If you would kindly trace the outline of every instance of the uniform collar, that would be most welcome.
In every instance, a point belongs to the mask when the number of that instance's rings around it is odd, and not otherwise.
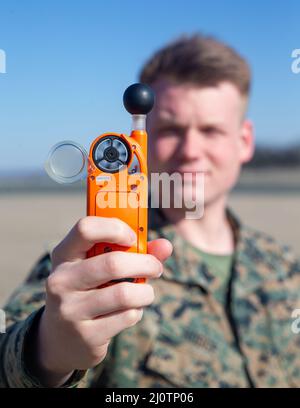
[[[174,226],[168,221],[160,209],[149,209],[149,238],[154,239],[160,237],[166,238],[172,242],[173,246],[173,251],[172,256],[167,259],[164,264],[165,268],[162,278],[168,280],[176,281],[187,284],[195,285],[199,285],[206,291],[213,292],[219,289],[220,285],[220,281],[213,273],[205,261],[201,259],[201,255],[195,252],[175,230]],[[235,249],[233,256],[232,270],[235,272],[235,276],[242,280],[238,286],[239,291],[243,291],[251,290],[260,283],[259,275],[249,283],[249,268],[253,261],[251,258],[251,247],[253,252],[253,247],[255,244],[253,241],[253,234],[249,228],[243,225],[239,219],[228,206],[226,209],[226,215],[232,229],[234,239]]]

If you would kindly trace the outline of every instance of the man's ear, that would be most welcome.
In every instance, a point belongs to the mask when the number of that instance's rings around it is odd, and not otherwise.
[[[248,119],[245,119],[242,124],[240,138],[240,159],[241,163],[245,163],[249,162],[252,158],[254,154],[255,148],[255,144],[254,127],[252,121]]]

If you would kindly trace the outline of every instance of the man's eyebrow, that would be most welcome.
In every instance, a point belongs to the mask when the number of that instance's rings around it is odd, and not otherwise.
[[[160,125],[171,125],[176,126],[183,127],[187,126],[185,124],[181,123],[177,120],[176,115],[166,114],[168,115],[160,114],[157,118],[157,123]]]
[[[207,122],[202,123],[204,124],[199,125],[199,128],[222,128],[226,125],[224,123],[220,122],[207,121]]]
[[[186,125],[175,120],[176,119],[171,120],[173,119],[162,119],[162,118],[157,120],[158,125],[169,125],[181,127],[186,127]]]
[[[161,111],[158,115],[158,120],[162,120],[164,121],[169,120],[167,121],[172,121],[176,119],[176,115],[172,114],[171,112],[165,111]]]
[[[189,126],[185,124],[180,122],[178,122],[175,118],[159,117],[157,119],[157,125],[160,126],[171,125],[175,127],[185,128]],[[204,122],[198,125],[197,128],[201,129],[212,128],[222,128],[225,126],[222,122],[204,121]]]
[[[183,128],[187,127],[188,126],[184,123],[178,122],[176,115],[171,112],[167,111],[163,111],[158,115],[157,120],[157,124],[161,126],[162,125],[168,125],[177,126]],[[207,120],[203,120],[203,123],[201,123],[197,126],[199,129],[208,128],[222,128],[226,125],[223,122],[217,119],[215,120],[212,118],[208,118]]]

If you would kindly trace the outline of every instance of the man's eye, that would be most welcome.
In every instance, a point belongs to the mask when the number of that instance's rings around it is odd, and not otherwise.
[[[158,130],[158,133],[163,136],[174,135],[180,135],[181,132],[180,129],[173,127],[165,127],[167,128],[162,128]]]
[[[202,130],[204,134],[210,137],[212,137],[220,135],[221,133],[219,129],[212,127],[207,127]]]

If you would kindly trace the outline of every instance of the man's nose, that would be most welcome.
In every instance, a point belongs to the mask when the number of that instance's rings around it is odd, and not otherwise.
[[[182,158],[186,160],[191,160],[198,159],[200,158],[198,157],[203,155],[204,149],[203,141],[201,136],[197,130],[193,129],[188,129],[185,133],[182,142],[181,150],[181,154]]]

